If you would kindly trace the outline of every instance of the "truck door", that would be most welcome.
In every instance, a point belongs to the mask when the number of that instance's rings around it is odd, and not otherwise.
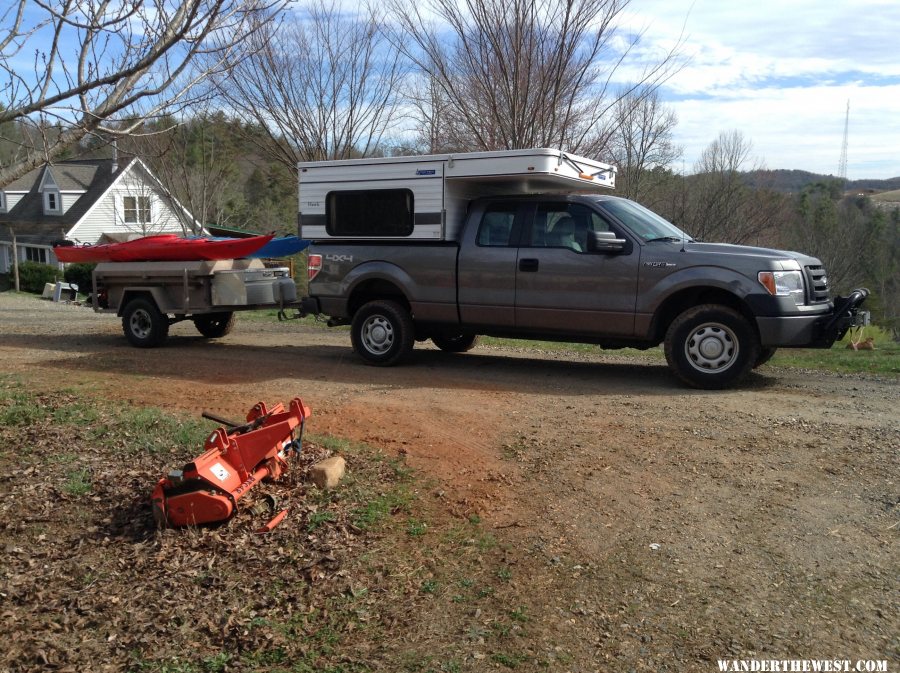
[[[631,336],[634,332],[640,248],[598,212],[584,204],[548,201],[537,203],[524,234],[517,261],[515,324],[517,328],[549,333],[558,332],[570,334]],[[587,251],[587,234],[588,230],[601,231],[615,231],[618,236],[629,240],[625,250],[614,254]]]
[[[478,325],[512,327],[515,323],[516,266],[521,225],[528,205],[506,202],[487,203],[480,215],[476,212],[471,215],[475,221],[470,221],[466,228],[458,264],[458,300],[461,322],[469,327]]]

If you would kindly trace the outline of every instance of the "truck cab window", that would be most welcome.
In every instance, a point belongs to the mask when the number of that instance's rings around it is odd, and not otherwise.
[[[595,212],[583,205],[570,203],[545,203],[538,206],[531,229],[530,247],[566,248],[575,252],[583,252],[587,250],[587,232],[591,230],[598,231],[610,230],[608,224]]]
[[[477,239],[478,246],[497,247],[508,247],[510,243],[510,237],[513,230],[517,207],[513,206],[508,208],[499,206],[489,208],[484,214],[478,230]]]

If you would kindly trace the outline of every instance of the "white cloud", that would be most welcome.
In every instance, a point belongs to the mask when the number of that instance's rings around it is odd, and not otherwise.
[[[632,29],[646,28],[638,54],[643,58],[672,44],[683,31],[690,62],[668,82],[662,92],[679,116],[675,139],[685,147],[685,165],[688,171],[704,147],[723,130],[738,129],[754,144],[755,153],[770,168],[796,168],[829,174],[837,172],[843,137],[845,106],[851,100],[848,173],[850,178],[882,178],[900,176],[900,69],[895,45],[900,24],[900,2],[853,0],[838,4],[806,0],[738,2],[723,0],[635,0],[623,18]],[[634,78],[642,64],[633,60],[616,77]]]

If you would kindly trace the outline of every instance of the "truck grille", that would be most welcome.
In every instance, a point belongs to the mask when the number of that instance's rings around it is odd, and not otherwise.
[[[829,302],[829,291],[826,273],[824,266],[820,265],[809,265],[804,268],[807,281],[807,299],[810,304]]]

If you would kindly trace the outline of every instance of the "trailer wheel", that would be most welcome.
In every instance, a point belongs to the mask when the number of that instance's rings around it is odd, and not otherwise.
[[[141,348],[149,348],[161,345],[168,337],[169,323],[168,318],[161,313],[153,301],[139,296],[129,301],[125,307],[122,318],[123,329],[126,337],[133,346]]]
[[[710,304],[697,306],[685,311],[672,322],[665,337],[664,349],[668,364],[678,377],[693,387],[705,389],[720,389],[730,386],[746,376],[760,356],[760,342],[753,328],[743,316],[733,309],[723,306]]]
[[[206,338],[217,338],[225,336],[232,331],[236,321],[236,315],[232,312],[221,312],[202,315],[194,317],[193,321],[198,331]]]
[[[351,326],[351,338],[354,350],[367,364],[379,366],[390,366],[398,363],[411,353],[414,344],[415,330],[410,314],[405,308],[396,302],[387,300],[376,300],[363,305],[354,315]]]
[[[477,345],[478,341],[478,335],[464,332],[459,333],[443,333],[434,335],[430,338],[436,346],[443,351],[451,353],[461,353],[469,351]]]

